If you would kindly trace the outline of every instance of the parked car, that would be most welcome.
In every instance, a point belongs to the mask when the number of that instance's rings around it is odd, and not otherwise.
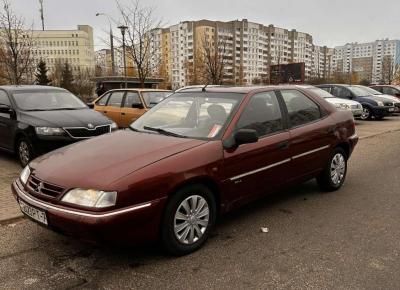
[[[382,97],[384,98],[392,101],[394,105],[395,109],[394,111],[395,113],[400,112],[400,100],[392,95],[384,94],[374,89],[364,86],[359,85],[355,87],[357,87],[364,90],[367,94],[371,94],[375,96]]]
[[[373,118],[380,120],[394,112],[395,110],[394,104],[391,100],[368,93],[364,92],[366,91],[356,86],[340,84],[326,84],[322,85],[316,86],[326,91],[339,98],[357,101],[363,106],[363,113],[360,118],[364,120],[369,120]]]
[[[334,96],[326,91],[320,88],[314,86],[308,85],[297,85],[297,87],[303,88],[320,96],[340,110],[346,110],[351,111],[355,119],[356,118],[362,117],[361,116],[363,112],[363,108],[361,104],[355,101],[346,99],[338,98]]]
[[[110,132],[117,128],[116,124],[99,113],[89,109],[81,100],[68,91],[60,88],[44,86],[0,86],[0,148],[17,154],[19,160],[22,166],[26,166],[34,157],[52,150],[77,141],[89,138]]]
[[[390,95],[398,98],[399,100],[400,98],[400,86],[392,85],[372,85],[371,88],[380,92],[386,95]]]
[[[207,239],[218,215],[224,214],[266,194],[315,178],[322,190],[337,191],[344,183],[347,171],[347,161],[358,141],[353,116],[349,111],[336,110],[332,105],[314,93],[290,86],[286,87],[234,87],[186,90],[169,97],[130,125],[130,130],[124,130],[75,144],[36,159],[26,167],[12,185],[12,190],[23,212],[37,222],[52,229],[90,241],[108,241],[129,243],[161,240],[167,250],[176,255],[187,254],[201,247]]]
[[[158,103],[170,95],[173,92],[168,90],[144,89],[119,89],[115,90],[110,90],[98,98],[94,103],[94,110],[102,113],[109,118],[116,122],[119,127],[124,128],[128,127],[131,123],[142,115]]]

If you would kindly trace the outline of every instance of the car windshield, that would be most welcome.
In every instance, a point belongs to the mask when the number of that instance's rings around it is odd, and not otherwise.
[[[332,95],[328,92],[322,89],[314,87],[315,88],[312,88],[306,89],[326,99],[327,98],[334,98],[336,97]]]
[[[169,96],[173,92],[169,91],[145,91],[141,93],[145,101],[147,107],[152,107],[154,106]]]
[[[370,95],[374,95],[372,93],[365,90],[364,88],[352,86],[350,87],[351,86],[347,87],[356,97],[361,97]]]
[[[71,93],[67,91],[55,90],[46,90],[40,91],[34,90],[36,91],[26,91],[14,92],[13,96],[18,107],[23,110],[32,111],[61,110],[65,109],[68,110],[88,108],[81,100]]]
[[[183,93],[174,94],[153,108],[130,125],[131,129],[139,131],[155,131],[161,134],[192,138],[207,139],[215,139],[221,137],[229,121],[243,98],[244,94],[230,93],[207,93],[201,92],[195,93],[191,92]]]
[[[382,95],[382,93],[374,89],[367,87],[356,87],[363,90],[369,94],[369,95],[373,94],[371,95]]]

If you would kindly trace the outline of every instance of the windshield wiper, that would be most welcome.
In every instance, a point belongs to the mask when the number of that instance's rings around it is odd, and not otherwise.
[[[66,110],[77,110],[82,108],[52,108],[54,109],[49,109],[49,111],[53,111]]]
[[[179,134],[164,130],[164,129],[159,128],[155,128],[147,126],[145,126],[142,128],[149,131],[153,131],[163,135],[177,137],[181,138],[185,138],[187,137]]]

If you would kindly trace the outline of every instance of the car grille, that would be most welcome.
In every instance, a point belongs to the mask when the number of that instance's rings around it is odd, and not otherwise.
[[[99,136],[110,132],[110,125],[103,125],[105,126],[100,126],[93,128],[95,129],[90,129],[82,127],[72,128],[64,128],[65,131],[73,138],[89,138]]]
[[[351,105],[351,109],[362,109],[362,106],[357,104],[358,105]]]
[[[38,178],[33,175],[31,175],[28,180],[28,181],[27,185],[29,190],[33,193],[37,195],[44,195],[49,197],[56,198],[62,194],[64,190],[64,188],[45,182],[44,182]]]

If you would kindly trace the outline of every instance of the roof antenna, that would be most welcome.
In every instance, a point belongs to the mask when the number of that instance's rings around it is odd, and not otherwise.
[[[208,85],[207,83],[202,89],[202,92],[206,92],[206,89]]]

